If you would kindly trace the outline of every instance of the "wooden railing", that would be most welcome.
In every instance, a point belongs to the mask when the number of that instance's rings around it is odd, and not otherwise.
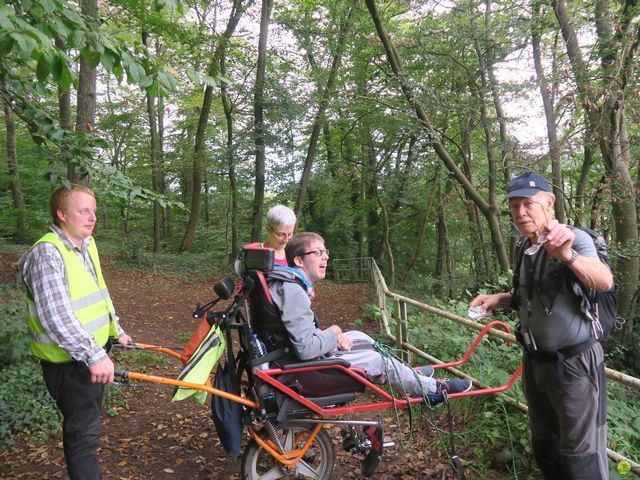
[[[379,311],[381,325],[386,335],[395,345],[398,350],[404,353],[405,359],[408,359],[409,352],[427,360],[434,365],[445,362],[423,351],[410,343],[409,338],[407,307],[410,305],[418,309],[458,323],[472,330],[480,331],[484,328],[483,324],[429,305],[391,291],[387,287],[386,282],[378,266],[373,258],[365,258],[332,260],[334,279],[342,281],[363,281],[368,279],[375,285],[377,306]],[[605,368],[606,375],[610,379],[626,386],[640,390],[640,379],[609,368]],[[640,465],[608,448],[608,456],[615,462],[626,461],[630,463],[633,473],[640,474]],[[477,388],[489,388],[480,381],[453,367],[447,367],[447,370],[459,377],[470,379]],[[526,414],[527,406],[519,402],[514,398],[502,393],[496,395]],[[515,342],[515,336],[493,328],[488,331],[489,335],[511,342]],[[395,333],[391,329],[390,314],[395,320]],[[353,272],[347,271],[350,267],[354,268]],[[389,308],[393,303],[393,310]]]

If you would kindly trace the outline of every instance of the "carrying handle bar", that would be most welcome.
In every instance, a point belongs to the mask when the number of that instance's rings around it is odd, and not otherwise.
[[[474,342],[461,359],[455,361],[444,363],[438,363],[431,366],[435,369],[459,366],[467,361],[475,350],[482,339],[492,327],[501,327],[509,334],[511,333],[508,325],[503,322],[498,320],[494,320],[486,325],[479,334]],[[511,346],[512,342],[508,342],[507,345]]]

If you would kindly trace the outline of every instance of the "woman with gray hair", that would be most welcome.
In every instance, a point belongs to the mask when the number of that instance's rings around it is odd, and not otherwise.
[[[293,210],[283,205],[279,204],[272,207],[267,213],[265,229],[269,238],[263,243],[254,245],[271,248],[275,251],[275,264],[283,266],[287,266],[287,262],[285,254],[285,248],[288,242],[293,235],[297,220],[296,216]]]

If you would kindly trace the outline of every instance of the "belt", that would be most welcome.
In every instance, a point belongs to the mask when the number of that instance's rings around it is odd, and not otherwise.
[[[564,347],[556,351],[547,351],[541,350],[531,351],[524,347],[525,355],[525,363],[528,363],[531,367],[531,363],[552,362],[556,362],[555,369],[558,386],[560,390],[564,390],[564,360],[580,354],[587,350],[598,341],[591,336],[588,340],[580,344],[574,346]]]
[[[526,355],[530,356],[532,360],[540,362],[551,362],[573,357],[582,353],[590,348],[597,340],[591,336],[588,340],[580,344],[572,346],[564,347],[556,351],[548,351],[539,349],[534,351],[527,348],[524,348]]]

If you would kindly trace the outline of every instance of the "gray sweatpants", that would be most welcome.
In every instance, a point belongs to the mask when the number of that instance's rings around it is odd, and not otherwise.
[[[523,388],[528,405],[533,448],[537,463],[547,479],[570,480],[605,480],[609,478],[606,448],[607,429],[606,418],[606,381],[602,346],[597,341],[586,351],[564,360],[560,370],[557,361],[537,361],[525,352],[524,357]]]
[[[393,358],[385,357],[372,348],[358,348],[359,344],[366,343],[373,344],[374,340],[363,332],[357,331],[344,332],[354,343],[354,349],[350,351],[337,351],[332,354],[343,358],[351,363],[351,365],[360,367],[364,369],[366,377],[373,382],[379,384],[389,383],[397,392],[406,392],[409,396],[416,397],[436,393],[436,381],[432,378],[423,376],[415,372],[412,368]]]

